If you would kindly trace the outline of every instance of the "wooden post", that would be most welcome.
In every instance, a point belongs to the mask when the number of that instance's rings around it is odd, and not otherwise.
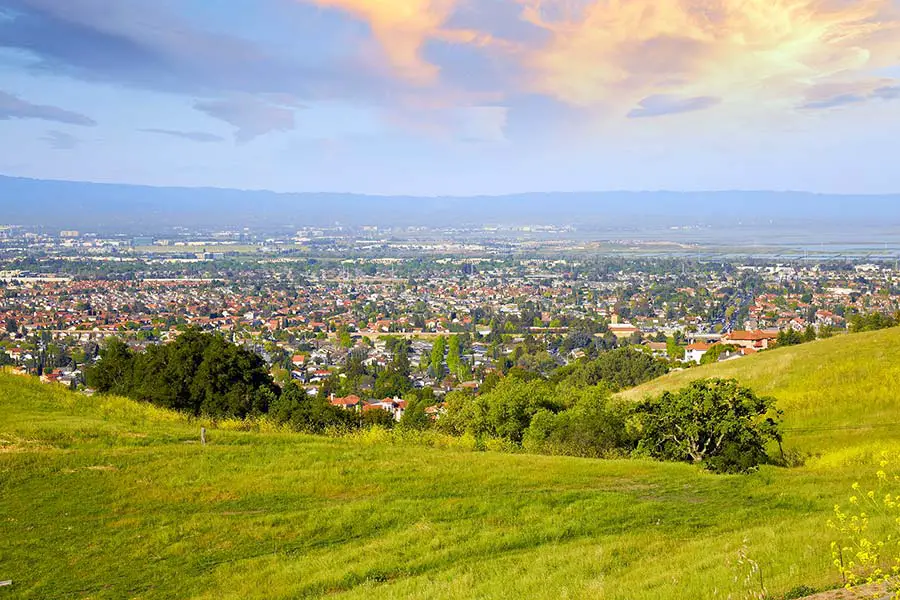
[[[206,445],[206,431],[205,427],[201,427],[201,443],[202,445]]]

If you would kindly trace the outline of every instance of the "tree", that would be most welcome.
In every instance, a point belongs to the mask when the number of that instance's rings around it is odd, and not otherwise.
[[[279,398],[273,401],[270,407],[270,415],[277,423],[290,425],[294,430],[310,433],[321,433],[330,428],[345,428],[355,426],[356,414],[338,407],[332,406],[324,397],[311,397],[298,385],[291,383],[285,387]]]
[[[781,412],[776,409],[774,398],[758,397],[748,388],[740,386],[736,380],[709,379],[697,381],[677,392],[665,392],[659,397],[647,399],[639,405],[637,410],[642,436],[639,448],[655,458],[703,464],[715,472],[745,472],[770,460],[765,448],[770,441],[781,443]]]
[[[444,369],[443,365],[446,346],[446,339],[442,336],[436,339],[432,347],[430,368],[435,377],[442,377],[444,373]]]
[[[815,328],[811,325],[808,325],[804,332],[803,337],[803,341],[808,343],[816,340],[817,336]]]
[[[449,342],[446,359],[447,366],[452,376],[462,379],[462,352],[459,335],[454,335],[449,337]]]
[[[338,328],[337,335],[339,345],[344,348],[348,349],[353,347],[353,340],[347,326],[343,325]]]
[[[722,355],[728,352],[731,352],[735,350],[735,346],[718,343],[712,346],[701,358],[700,364],[704,365],[709,364],[713,364],[719,361]]]
[[[897,320],[893,317],[876,312],[865,315],[857,314],[852,315],[849,320],[849,328],[852,333],[855,333],[880,330],[893,327],[897,325]]]
[[[779,331],[777,338],[777,344],[779,347],[797,345],[803,343],[803,336],[798,332],[791,328]]]
[[[227,342],[219,335],[203,333],[193,327],[180,335],[173,343],[163,346],[151,346],[144,352],[135,355],[121,340],[111,340],[101,355],[101,360],[86,372],[88,384],[99,392],[119,394],[167,408],[210,417],[243,417],[267,412],[269,405],[278,395],[279,389],[274,383],[261,357],[246,349]]]
[[[386,410],[379,408],[375,408],[371,409],[365,410],[360,414],[360,424],[365,427],[370,427],[374,426],[384,428],[392,428],[396,423],[392,414]]]
[[[679,345],[675,337],[671,337],[666,340],[667,348],[667,353],[670,359],[675,360],[684,360],[686,353],[685,348]]]
[[[581,390],[569,390],[567,402],[572,407],[557,414],[543,408],[534,415],[524,437],[523,444],[530,451],[588,457],[620,456],[632,449],[634,444],[627,426],[628,406],[613,400],[608,388],[603,385]]]
[[[5,325],[7,333],[14,335],[18,333],[18,324],[15,318],[11,317],[7,317]]]
[[[669,370],[666,362],[634,348],[627,347],[610,351],[600,355],[596,360],[579,365],[569,378],[569,383],[577,387],[591,387],[602,382],[614,389],[622,389],[635,386],[665,374]]]
[[[124,342],[117,338],[112,338],[100,353],[100,360],[95,367],[87,370],[86,375],[87,384],[99,392],[126,395],[131,391],[132,385],[133,363],[133,354]]]
[[[561,411],[564,407],[555,391],[555,387],[547,382],[539,379],[523,380],[516,377],[506,377],[489,393],[475,397],[461,392],[450,392],[445,401],[445,413],[438,422],[442,429],[451,433],[459,434],[467,432],[478,437],[484,436],[505,439],[514,443],[520,443],[535,414],[542,410],[547,410],[555,413]]]

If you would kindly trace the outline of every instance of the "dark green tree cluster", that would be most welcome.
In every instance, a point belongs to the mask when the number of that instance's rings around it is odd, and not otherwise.
[[[411,377],[411,366],[409,358],[411,349],[409,340],[394,338],[387,346],[392,355],[392,360],[384,370],[375,374],[374,397],[379,398],[385,398],[402,397],[413,389]]]
[[[333,406],[328,400],[322,397],[308,395],[305,390],[294,383],[289,383],[283,390],[279,397],[271,403],[269,415],[276,423],[289,425],[294,430],[310,433],[319,434],[331,429],[352,429],[358,427],[360,423],[360,415],[356,412]],[[389,416],[385,411],[376,411]]]
[[[875,331],[894,327],[898,325],[898,318],[895,316],[891,316],[876,312],[868,314],[854,314],[849,319],[849,329],[851,333],[857,333],[871,331]]]
[[[268,412],[270,404],[279,396],[279,390],[268,373],[264,361],[256,354],[229,342],[219,335],[203,333],[196,329],[188,329],[171,344],[152,346],[143,352],[133,352],[121,340],[111,340],[101,354],[101,359],[85,373],[87,384],[99,392],[122,395],[159,406],[192,414],[216,417],[244,417]]]
[[[818,336],[814,327],[810,324],[803,333],[797,331],[791,328],[785,330],[779,331],[777,339],[777,346],[782,347],[804,344],[816,340]]]
[[[665,360],[657,358],[646,352],[632,347],[624,347],[600,354],[598,358],[559,369],[553,378],[558,381],[566,381],[569,385],[577,387],[589,387],[603,383],[608,387],[615,391],[636,386],[666,374],[670,368]]]
[[[470,435],[478,439],[499,439],[532,452],[589,457],[649,456],[658,459],[702,464],[711,470],[724,473],[745,472],[761,464],[771,462],[766,449],[771,441],[781,443],[780,416],[771,398],[762,398],[731,380],[706,380],[694,383],[684,389],[634,404],[616,398],[606,384],[579,387],[537,379],[528,380],[507,376],[489,392],[477,396],[455,391],[446,398],[445,413],[437,422],[437,427],[452,435]]]

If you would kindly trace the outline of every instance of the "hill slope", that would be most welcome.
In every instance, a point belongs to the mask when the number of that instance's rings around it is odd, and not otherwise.
[[[13,579],[13,586],[0,591],[4,598],[434,598],[510,598],[705,599],[748,596],[747,570],[736,563],[742,546],[761,565],[768,590],[778,596],[802,585],[822,588],[839,583],[831,565],[827,520],[835,503],[845,501],[852,482],[876,470],[864,457],[876,448],[900,449],[895,428],[878,427],[900,403],[897,364],[899,331],[841,338],[769,353],[729,364],[672,375],[634,392],[634,396],[700,376],[737,376],[780,398],[792,429],[863,424],[871,429],[792,433],[796,446],[823,456],[795,469],[764,468],[750,476],[714,476],[687,465],[499,454],[392,445],[379,440],[319,438],[287,433],[251,433],[211,430],[207,447],[197,444],[199,425],[180,416],[115,398],[89,398],[0,373],[0,580]]]
[[[635,399],[682,387],[695,379],[711,377],[734,378],[751,387],[759,394],[774,396],[784,413],[787,446],[818,454],[833,452],[845,454],[855,449],[900,440],[900,327],[875,332],[842,336],[802,345],[773,350],[743,359],[676,372],[623,393],[625,397]]]

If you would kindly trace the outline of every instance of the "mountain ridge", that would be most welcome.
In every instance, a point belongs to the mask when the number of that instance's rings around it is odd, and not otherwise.
[[[161,187],[125,184],[33,179],[0,175],[0,205],[4,205],[4,224],[56,227],[109,227],[236,226],[264,227],[349,225],[412,226],[578,224],[584,227],[669,227],[695,224],[732,225],[748,222],[774,226],[813,224],[835,226],[846,222],[870,227],[900,224],[900,194],[846,195],[788,191],[712,191],[690,192],[657,191],[535,192],[502,195],[444,196],[380,195],[330,192],[284,192],[206,187]]]

